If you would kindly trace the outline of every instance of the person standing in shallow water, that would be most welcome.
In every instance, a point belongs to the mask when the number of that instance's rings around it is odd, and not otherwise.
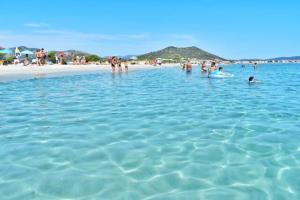
[[[211,67],[209,69],[210,72],[217,70],[217,67],[216,62],[212,62],[211,65]]]
[[[119,73],[122,73],[122,63],[120,62],[119,61],[118,68]]]
[[[41,50],[39,49],[35,51],[37,52],[35,54],[36,58],[36,62],[38,66],[41,66],[41,59],[42,55],[41,54]]]
[[[111,62],[112,73],[116,72],[115,71],[116,59],[115,57],[114,57],[112,57]]]
[[[254,70],[258,69],[257,68],[257,63],[255,62],[253,66]]]
[[[189,61],[186,65],[186,72],[191,72],[192,70],[192,63]]]
[[[122,73],[122,65],[121,58],[118,62],[118,72],[121,73]]]
[[[205,72],[207,71],[206,66],[206,61],[203,61],[202,66],[201,64],[201,69],[204,73]]]
[[[126,61],[125,64],[125,71],[128,72],[128,61]]]

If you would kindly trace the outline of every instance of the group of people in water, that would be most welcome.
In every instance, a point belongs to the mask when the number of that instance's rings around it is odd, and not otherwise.
[[[231,74],[224,72],[223,67],[218,67],[216,62],[212,62],[210,66],[208,67],[207,68],[206,61],[203,61],[201,65],[201,71],[205,74],[207,74],[209,78],[215,75],[217,75],[230,76]],[[192,63],[190,62],[187,63],[182,65],[182,69],[184,70],[188,73],[192,71]]]
[[[220,78],[233,77],[233,75],[229,73],[225,72],[223,67],[218,67],[216,62],[211,62],[211,64],[208,68],[206,61],[204,61],[199,65],[201,66],[201,70],[203,74],[207,75],[208,78]],[[190,73],[192,70],[192,64],[191,62],[187,62],[182,65],[182,70],[184,70],[188,73]],[[248,80],[248,83],[251,84],[259,83],[260,81],[256,80],[254,76],[250,76]],[[257,63],[254,63],[253,66],[254,70],[258,69],[257,68]],[[241,66],[244,68],[247,66],[243,65]]]
[[[122,68],[123,64],[125,68],[125,72],[128,72],[129,68],[128,66],[128,62],[126,61],[123,62],[122,59],[120,59],[116,57],[111,57],[113,58],[109,58],[109,60],[108,60],[111,65],[112,73],[115,73],[116,69],[116,65],[118,69],[119,74],[120,72],[121,74],[123,70]]]

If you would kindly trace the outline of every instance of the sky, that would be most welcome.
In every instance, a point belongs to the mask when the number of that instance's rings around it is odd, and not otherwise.
[[[42,48],[49,50],[60,50],[75,49],[97,54],[101,56],[116,55],[137,55],[161,49],[171,45],[180,47],[195,46],[225,58],[230,59],[255,58],[271,58],[281,56],[300,56],[300,28],[299,24],[300,14],[300,0],[294,0],[156,0],[59,0],[43,1],[33,0],[27,1],[21,0],[7,1],[1,1],[0,40],[0,46],[4,47],[23,46]]]

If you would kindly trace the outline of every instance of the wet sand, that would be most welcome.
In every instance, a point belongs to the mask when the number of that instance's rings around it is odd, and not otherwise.
[[[28,79],[36,78],[49,77],[84,74],[103,72],[110,72],[111,70],[110,65],[50,65],[40,66],[32,65],[28,66],[18,65],[9,65],[5,66],[0,66],[0,82],[4,82],[8,81]],[[142,70],[151,69],[155,69],[163,67],[172,67],[176,65],[171,65],[156,66],[146,65],[137,65],[129,66],[129,71]],[[117,66],[116,69],[117,72]],[[124,72],[124,66],[123,69]]]

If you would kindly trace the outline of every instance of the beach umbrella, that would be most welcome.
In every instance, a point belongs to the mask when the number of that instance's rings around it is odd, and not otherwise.
[[[5,54],[12,54],[12,50],[10,49],[2,49],[4,50],[0,50],[0,53]]]
[[[59,52],[58,55],[60,56],[64,56],[66,54],[63,52]]]
[[[21,55],[25,55],[28,54],[29,55],[33,55],[34,53],[33,52],[28,50],[25,50],[21,52]]]
[[[18,47],[16,47],[15,50],[15,54],[20,54],[20,51]]]
[[[130,57],[131,60],[135,60],[139,59],[135,56]]]
[[[16,47],[15,50],[15,55],[16,57],[20,56],[20,51],[18,47]]]

